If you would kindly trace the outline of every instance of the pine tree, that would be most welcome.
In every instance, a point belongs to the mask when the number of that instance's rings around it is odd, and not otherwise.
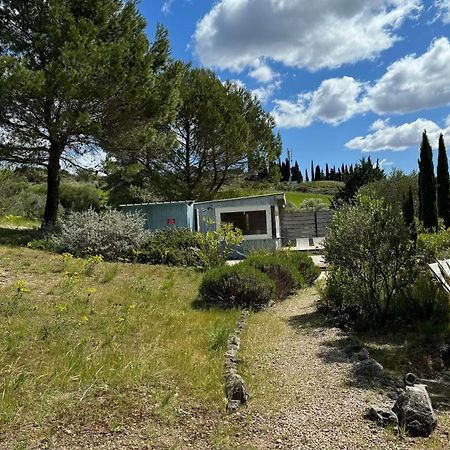
[[[415,222],[414,203],[413,199],[413,195],[411,185],[409,188],[408,195],[403,194],[403,214],[404,220],[409,232],[412,241],[416,242],[417,238],[417,232]]]
[[[139,136],[140,147],[158,148],[168,136],[164,131],[174,119],[179,105],[177,64],[172,64],[166,30],[159,25],[153,44],[147,40],[145,21],[134,1],[103,0],[97,1],[52,0],[47,1],[1,0],[0,8],[0,158],[4,162],[31,167],[44,166],[47,172],[47,195],[42,225],[46,230],[56,224],[60,195],[61,164],[70,164],[76,168],[81,156],[97,155],[100,148],[108,153],[115,147],[126,147],[131,137]]]
[[[424,131],[420,150],[419,171],[419,191],[420,195],[419,199],[422,217],[422,221],[425,229],[436,229],[438,225],[436,203],[436,182],[434,172],[432,149],[427,136],[426,131]]]
[[[446,228],[450,228],[450,215],[449,204],[450,186],[447,154],[443,136],[442,133],[439,138],[439,149],[437,169],[437,201],[438,215],[443,219]]]

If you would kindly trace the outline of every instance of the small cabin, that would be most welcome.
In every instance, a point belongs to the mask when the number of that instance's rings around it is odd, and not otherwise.
[[[172,227],[187,228],[204,233],[216,230],[222,222],[232,223],[243,232],[244,240],[237,251],[235,257],[243,256],[251,250],[263,248],[269,250],[275,250],[281,247],[280,209],[284,207],[286,203],[284,193],[278,193],[237,198],[199,202],[189,201],[152,203],[129,205],[121,205],[122,211],[127,212],[141,213],[146,219],[146,228],[153,231],[166,229]]]

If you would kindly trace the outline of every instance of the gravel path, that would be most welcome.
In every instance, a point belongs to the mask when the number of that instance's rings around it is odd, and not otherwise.
[[[266,367],[272,374],[271,380],[257,388],[247,408],[233,418],[239,430],[236,434],[236,448],[280,449],[373,449],[450,448],[449,432],[449,415],[440,417],[445,424],[437,429],[432,439],[420,439],[400,438],[365,419],[364,414],[369,404],[374,403],[392,405],[392,401],[378,389],[369,389],[356,386],[352,377],[352,364],[338,348],[339,342],[346,338],[339,330],[320,327],[315,312],[314,302],[318,295],[315,289],[311,288],[274,307],[271,311],[282,323],[278,336],[266,336],[269,352],[260,352],[259,356],[248,363],[259,370]],[[269,396],[263,393],[269,383],[271,392]]]

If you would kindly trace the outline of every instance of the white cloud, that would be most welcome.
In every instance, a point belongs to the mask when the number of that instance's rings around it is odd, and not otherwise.
[[[161,8],[162,13],[166,15],[170,14],[171,12],[171,7],[175,0],[165,0]]]
[[[316,120],[335,125],[347,120],[355,115],[371,111],[377,114],[399,114],[430,109],[450,104],[450,44],[447,38],[443,37],[432,42],[428,50],[420,56],[409,55],[391,64],[380,79],[371,84],[358,81],[351,77],[336,78],[324,80],[317,90],[300,94],[296,101],[282,100],[275,100],[276,105],[273,114],[277,121],[278,126],[287,128],[292,127],[306,127],[310,125]]]
[[[437,10],[437,14],[436,19],[440,19],[445,24],[450,24],[450,0],[436,0],[435,2],[435,6]]]
[[[331,124],[336,125],[350,118],[354,115],[363,111],[363,105],[360,98],[364,90],[364,85],[358,81],[351,77],[344,77],[330,79],[323,81],[318,89],[314,91],[300,94],[295,102],[284,100],[275,100],[276,107],[272,113],[279,127],[287,128],[298,127],[306,127],[312,124],[316,120]]]
[[[387,68],[386,73],[368,91],[369,108],[378,114],[389,113],[403,113],[427,109],[450,104],[450,78],[449,74],[450,60],[450,44],[447,38],[443,37],[434,41],[427,52],[419,56],[409,55],[395,62]]]
[[[450,117],[446,119],[443,129],[434,122],[426,119],[420,118],[413,122],[405,123],[398,126],[394,126],[390,125],[388,120],[378,120],[372,124],[371,129],[374,132],[364,136],[356,137],[345,144],[346,148],[360,150],[364,152],[374,152],[384,150],[402,151],[412,147],[418,147],[421,141],[423,131],[426,130],[431,144],[434,148],[438,140],[440,132],[446,135],[450,135]]]
[[[278,90],[281,84],[279,81],[275,81],[275,82],[256,88],[251,91],[254,96],[256,96],[261,103],[267,103],[274,93],[274,92]]]
[[[202,63],[209,66],[239,71],[247,67],[253,67],[262,59],[271,59],[293,67],[302,67],[313,71],[323,68],[335,68],[345,64],[373,58],[392,46],[399,38],[395,33],[405,19],[420,11],[420,0],[226,0],[220,0],[213,7],[198,23],[194,35],[196,51]]]
[[[388,167],[393,165],[393,162],[387,159],[388,158],[384,158],[380,161],[378,161],[378,163],[379,167],[383,169],[383,168]]]
[[[271,67],[266,64],[259,64],[249,72],[249,75],[254,79],[261,83],[269,83],[273,81],[274,79],[278,78],[279,74],[275,73],[271,68]]]

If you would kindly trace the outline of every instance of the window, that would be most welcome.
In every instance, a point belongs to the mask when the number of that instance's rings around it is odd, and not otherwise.
[[[241,229],[244,235],[244,236],[255,235],[268,235],[267,218],[267,214],[266,210],[256,210],[254,211],[242,211],[224,212],[220,213],[220,218],[221,222],[232,223],[237,228]]]

